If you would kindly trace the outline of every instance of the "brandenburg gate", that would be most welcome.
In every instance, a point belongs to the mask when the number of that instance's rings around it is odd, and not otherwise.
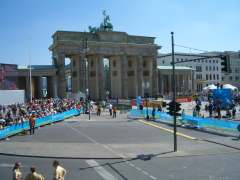
[[[71,87],[72,94],[76,94],[80,92],[85,93],[89,93],[91,99],[106,99],[106,92],[109,91],[111,98],[132,98],[138,96],[142,96],[146,95],[151,96],[156,96],[158,92],[157,61],[157,51],[160,47],[154,43],[155,37],[135,36],[123,32],[110,31],[88,32],[57,31],[52,35],[53,42],[49,49],[52,51],[53,65],[55,66],[57,79],[56,84],[58,97],[65,98],[67,86],[66,79],[65,57],[71,60],[70,65]],[[109,75],[108,82],[106,82],[105,74],[105,68],[104,59],[108,59],[109,65],[108,71]]]

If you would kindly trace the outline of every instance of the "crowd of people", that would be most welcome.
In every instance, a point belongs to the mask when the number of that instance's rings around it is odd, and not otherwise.
[[[51,98],[49,99],[33,100],[32,102],[21,104],[16,104],[4,106],[5,105],[0,105],[0,129],[2,129],[6,126],[23,123],[23,122],[28,121],[33,117],[35,118],[39,118],[44,117],[69,110],[73,108],[78,108],[80,109],[83,103],[84,102],[74,100],[72,99],[57,99]]]
[[[201,113],[202,111],[203,110],[208,113],[208,115],[211,119],[211,117],[216,118],[227,118],[234,119],[236,118],[237,108],[239,104],[239,101],[232,101],[234,102],[227,104],[224,108],[220,102],[215,101],[215,103],[212,99],[208,99],[208,102],[204,105],[204,109],[202,106],[202,103],[200,99],[198,98],[196,98],[195,101],[196,104],[194,109],[193,110],[193,116],[204,116],[204,113]],[[224,111],[226,112],[223,112]]]
[[[60,165],[59,161],[55,160],[54,159],[52,166],[53,164],[54,172],[53,170],[53,175],[52,179],[55,180],[64,180],[66,173],[67,173],[66,169],[61,166]],[[30,171],[26,176],[24,179],[27,180],[45,180],[45,176],[38,172],[37,173],[37,168],[32,166],[31,168],[30,166]],[[14,165],[13,170],[13,180],[22,180],[23,178],[23,174],[21,168],[21,164],[18,162],[17,161]]]

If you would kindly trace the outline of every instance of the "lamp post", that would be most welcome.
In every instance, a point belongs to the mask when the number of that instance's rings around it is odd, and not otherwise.
[[[176,93],[175,78],[175,66],[174,51],[174,32],[171,32],[171,36],[172,48],[172,88],[173,96],[173,100],[172,100],[174,104],[174,112],[173,110],[174,114],[173,113],[174,120],[174,152],[178,151],[177,150],[177,137],[176,133],[177,135],[176,120]]]
[[[88,108],[87,106],[89,115],[89,121],[90,119],[90,111],[91,109],[90,106],[91,108],[90,103],[90,97],[89,90],[87,87],[86,92],[86,100],[87,104]]]

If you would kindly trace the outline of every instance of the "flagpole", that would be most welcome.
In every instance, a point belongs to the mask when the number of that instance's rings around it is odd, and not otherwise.
[[[32,74],[31,61],[30,48],[28,52],[29,60],[29,75],[30,89],[30,102],[32,102]]]

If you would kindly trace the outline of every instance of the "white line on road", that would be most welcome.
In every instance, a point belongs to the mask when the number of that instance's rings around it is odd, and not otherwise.
[[[4,167],[9,168],[9,167],[12,168],[14,167],[14,164],[6,163],[2,163],[1,162],[0,167],[2,167],[6,168]],[[20,165],[22,166],[20,167],[28,167],[26,166]]]
[[[107,145],[106,144],[102,144],[98,142],[89,136],[78,129],[70,126],[66,125],[67,127],[71,128],[71,129],[85,137],[91,141],[95,144],[99,145],[103,147],[109,151],[120,157],[122,157],[124,159],[125,163],[134,168],[138,171],[142,173],[150,178],[156,180],[154,179],[158,179],[157,178],[151,175],[146,171],[141,169],[131,162],[127,160],[128,158],[122,154],[113,149]]]
[[[119,178],[117,178],[110,173],[104,168],[98,164],[95,160],[86,160],[87,164],[94,168],[96,171],[103,179],[108,180],[116,180]]]

